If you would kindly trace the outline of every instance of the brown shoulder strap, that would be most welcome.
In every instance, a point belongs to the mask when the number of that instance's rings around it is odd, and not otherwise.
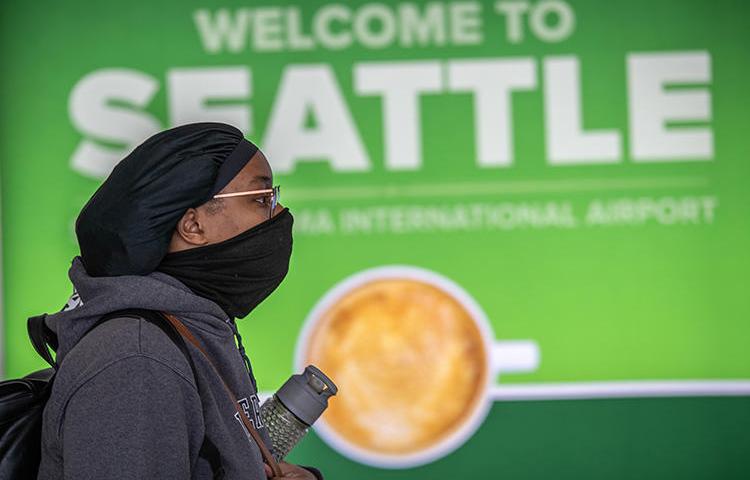
[[[205,357],[210,365],[222,382],[231,401],[238,413],[239,417],[258,446],[265,461],[273,471],[275,477],[281,477],[282,473],[278,464],[260,436],[252,424],[240,408],[236,401],[236,397],[221,375],[216,365],[200,343],[193,335],[186,325],[173,315],[165,312],[161,312],[180,334],[184,338],[199,350]]]

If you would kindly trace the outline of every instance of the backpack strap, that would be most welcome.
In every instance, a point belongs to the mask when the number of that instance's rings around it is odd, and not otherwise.
[[[59,346],[57,336],[46,324],[45,321],[48,314],[45,313],[40,315],[29,317],[27,321],[27,332],[32,345],[36,352],[52,367],[56,370],[58,367],[55,359],[50,352],[50,348],[56,352]],[[148,313],[148,310],[129,309],[109,313],[103,316],[91,327],[84,334],[84,336],[89,333],[103,322],[112,318],[128,316],[139,318]]]
[[[49,350],[48,345],[52,346],[56,351],[57,345],[57,339],[53,332],[46,326],[45,322],[46,314],[30,317],[27,322],[27,329],[30,340],[36,352],[51,366],[56,369],[56,363]]]

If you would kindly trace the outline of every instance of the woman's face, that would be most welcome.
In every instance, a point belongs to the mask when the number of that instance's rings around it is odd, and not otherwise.
[[[270,207],[270,195],[250,195],[213,199],[195,208],[188,209],[175,227],[168,252],[179,251],[220,242],[233,237],[269,219]],[[220,194],[255,190],[270,189],[273,184],[273,175],[270,165],[262,152],[258,150],[232,180],[219,192]],[[271,215],[276,215],[284,209],[278,202]]]

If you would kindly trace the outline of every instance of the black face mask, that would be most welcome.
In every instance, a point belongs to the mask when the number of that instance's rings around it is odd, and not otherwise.
[[[190,288],[194,293],[217,303],[231,318],[243,318],[275,290],[287,274],[292,247],[292,230],[293,218],[287,208],[272,218],[222,242],[167,254],[156,269],[176,278]]]

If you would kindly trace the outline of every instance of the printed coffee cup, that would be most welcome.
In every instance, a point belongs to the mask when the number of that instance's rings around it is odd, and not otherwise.
[[[383,468],[406,468],[431,462],[446,455],[462,445],[482,423],[492,403],[489,392],[503,373],[535,371],[539,363],[539,350],[535,342],[528,340],[497,341],[486,316],[476,301],[456,283],[435,272],[411,266],[384,266],[360,272],[341,281],[323,296],[308,315],[297,343],[295,365],[297,370],[314,363],[340,387],[340,394],[315,426],[316,432],[335,450],[358,462]]]

